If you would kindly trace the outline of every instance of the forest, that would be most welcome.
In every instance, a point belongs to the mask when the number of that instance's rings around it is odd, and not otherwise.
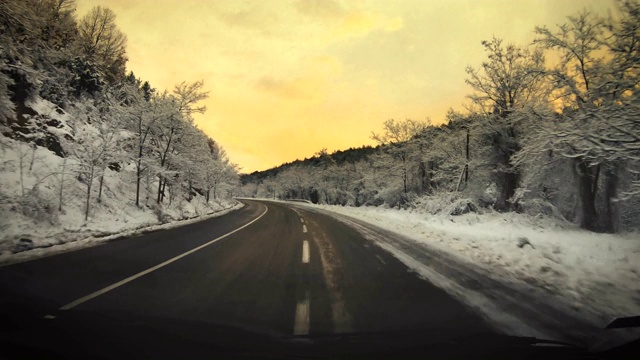
[[[208,97],[203,81],[181,82],[168,91],[157,90],[130,71],[126,72],[127,55],[126,51],[127,37],[116,25],[116,14],[107,7],[96,6],[82,16],[77,16],[75,0],[11,0],[0,2],[0,140],[2,186],[0,196],[4,213],[3,235],[12,236],[9,228],[22,221],[62,228],[76,222],[69,219],[76,207],[81,208],[84,224],[110,213],[113,219],[131,222],[124,209],[135,207],[154,214],[162,222],[195,215],[215,209],[219,201],[230,199],[238,183],[238,167],[231,162],[221,146],[196,126],[193,116],[207,110],[200,102]],[[196,210],[188,204],[197,197],[203,205]]]
[[[423,210],[432,214],[445,212],[453,215],[490,209],[501,212],[517,212],[565,219],[591,231],[613,233],[637,228],[640,218],[640,100],[639,96],[640,46],[640,5],[637,1],[626,0],[616,2],[617,10],[603,19],[585,10],[568,17],[565,23],[552,28],[536,27],[532,44],[513,44],[497,37],[482,41],[487,58],[481,63],[460,70],[467,73],[468,100],[463,111],[450,110],[442,121],[387,120],[382,130],[370,135],[378,144],[374,151],[360,152],[349,161],[337,161],[337,156],[322,149],[314,158],[243,176],[242,194],[249,196],[283,199],[305,199],[315,203],[357,206],[381,206]]]

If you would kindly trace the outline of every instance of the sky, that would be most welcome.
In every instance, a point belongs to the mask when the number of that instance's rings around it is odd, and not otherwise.
[[[194,82],[203,79],[210,97],[204,102],[208,112],[196,116],[196,124],[225,149],[232,162],[239,164],[243,173],[266,169],[298,159],[310,157],[323,148],[332,151],[374,144],[370,133],[380,131],[385,120],[430,120],[437,124],[442,122],[448,109],[462,110],[470,89],[464,82],[466,66],[478,67],[485,58],[481,41],[498,37],[509,43],[528,46],[534,38],[533,27],[546,25],[551,28],[566,21],[566,17],[586,8],[604,16],[613,6],[610,0],[256,0],[249,1],[197,0],[77,0],[79,18],[95,5],[107,6],[117,14],[117,26],[127,35],[128,69],[157,89],[171,89],[181,81]]]

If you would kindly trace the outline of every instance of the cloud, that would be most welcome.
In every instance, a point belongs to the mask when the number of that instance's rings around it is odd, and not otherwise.
[[[307,72],[320,75],[319,76],[336,78],[342,75],[342,71],[343,67],[339,59],[333,56],[327,55],[321,55],[313,57],[307,62],[306,69]]]
[[[328,90],[329,83],[339,78],[342,73],[342,65],[338,59],[334,57],[326,55],[321,55],[307,59],[302,67],[301,74],[292,78],[277,78],[271,75],[266,75],[259,78],[255,84],[255,88],[260,91],[273,94],[285,99],[316,101],[323,98]]]
[[[387,17],[382,13],[360,9],[355,6],[350,6],[344,7],[339,3],[333,0],[299,0],[292,4],[297,12],[306,16],[324,23],[329,26],[330,40],[332,41],[355,37],[363,37],[374,31],[381,30],[387,32],[394,32],[400,30],[404,25],[402,17],[398,16],[394,17]],[[348,3],[352,5],[355,3]]]
[[[403,24],[403,19],[400,17],[393,17],[395,18],[387,19],[384,23],[383,29],[387,32],[394,32],[399,30],[403,28],[404,22]]]
[[[394,32],[400,30],[403,26],[403,19],[400,17],[389,18],[381,14],[367,11],[354,11],[343,17],[332,33],[334,39],[340,39],[354,37],[362,37],[376,30],[382,30],[386,32]]]
[[[335,18],[340,17],[345,14],[345,9],[341,5],[336,2],[332,0],[299,0],[294,3],[295,9],[300,13],[304,15],[312,17],[327,18]]]
[[[276,79],[270,76],[261,77],[256,84],[257,89],[285,98],[298,99],[307,99],[312,97],[312,89],[309,88],[309,83],[308,79],[298,78],[291,80]]]
[[[225,2],[213,2],[208,6],[211,6],[213,15],[228,27],[244,28],[242,29],[255,31],[264,35],[270,35],[274,31],[281,20],[279,15],[278,6],[265,6],[265,2],[238,2],[230,4]]]

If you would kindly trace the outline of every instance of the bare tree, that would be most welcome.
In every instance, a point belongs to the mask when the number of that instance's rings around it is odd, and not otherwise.
[[[195,113],[203,114],[206,110],[206,106],[197,104],[208,98],[208,92],[203,91],[204,82],[201,80],[193,83],[183,82],[175,86],[173,92],[177,103],[178,111],[184,114],[188,117]]]
[[[399,175],[402,180],[402,186],[403,192],[406,196],[408,192],[408,178],[411,166],[410,158],[416,151],[414,144],[408,142],[422,132],[428,127],[428,123],[409,119],[402,121],[396,121],[391,119],[384,122],[383,133],[372,133],[372,139],[376,140],[382,147],[381,149],[387,150],[394,160],[399,161]]]
[[[107,81],[114,82],[124,78],[125,72],[125,65],[127,60],[126,53],[126,45],[127,39],[125,34],[116,25],[116,15],[111,9],[100,6],[96,6],[89,11],[85,16],[81,18],[78,24],[78,29],[84,53],[91,58],[95,59],[106,76]]]

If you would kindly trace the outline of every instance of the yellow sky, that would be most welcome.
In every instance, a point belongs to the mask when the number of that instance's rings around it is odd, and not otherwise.
[[[331,151],[373,143],[370,137],[372,131],[378,131],[385,120],[393,118],[442,121],[448,108],[461,109],[469,90],[464,82],[466,65],[478,66],[484,58],[481,41],[496,36],[517,44],[531,43],[533,26],[561,24],[567,16],[585,7],[604,15],[612,6],[609,0],[380,0],[262,0],[244,1],[202,0],[78,0],[78,15],[82,16],[94,5],[107,6],[116,12],[118,25],[128,36],[128,69],[158,89],[169,89],[179,82],[204,80],[211,97],[206,101],[207,113],[196,118],[198,126],[223,146],[233,162],[240,164],[243,172],[266,169],[283,163],[311,156],[324,147]]]

